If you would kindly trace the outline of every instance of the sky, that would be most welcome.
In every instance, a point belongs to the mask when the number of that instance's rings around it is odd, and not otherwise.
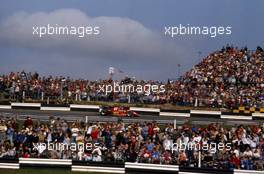
[[[264,46],[263,32],[264,28],[263,15],[264,1],[260,0],[249,1],[243,0],[223,0],[219,1],[205,0],[186,0],[182,1],[174,0],[70,0],[44,0],[2,0],[0,8],[0,74],[16,71],[38,72],[42,75],[67,76],[94,80],[108,78],[108,67],[114,67],[123,71],[125,73],[115,73],[114,78],[121,78],[127,75],[139,79],[166,80],[170,78],[175,78],[187,71],[213,51],[221,49],[224,45],[229,44],[240,48],[245,46],[253,50],[258,46]],[[81,38],[53,36],[41,38],[32,35],[32,26],[52,24],[80,26],[100,25],[100,35]],[[164,26],[178,26],[179,24],[195,26],[232,26],[232,35],[223,35],[215,37],[193,35],[179,36],[172,38],[164,35]],[[179,70],[178,64],[182,65]]]

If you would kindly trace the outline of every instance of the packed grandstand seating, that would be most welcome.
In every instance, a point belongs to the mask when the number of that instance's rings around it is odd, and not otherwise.
[[[104,101],[128,102],[128,95],[130,95],[130,103],[152,103],[157,104],[170,103],[182,106],[212,107],[233,108],[241,106],[259,108],[264,106],[264,75],[263,71],[264,67],[264,53],[262,47],[257,47],[256,51],[251,51],[246,48],[240,49],[229,46],[227,46],[210,54],[198,64],[194,66],[191,70],[182,75],[179,80],[166,82],[166,91],[163,93],[152,93],[147,96],[141,93],[111,93],[107,95],[99,90],[99,85],[106,84],[112,84],[113,80],[102,80],[92,81],[81,79],[75,80],[63,77],[41,77],[38,73],[14,72],[0,77],[0,91],[4,97],[15,100],[22,100],[26,98],[38,100],[49,97],[51,99],[61,100],[69,102],[74,100]],[[135,85],[154,84],[162,85],[162,82],[156,81],[151,81],[137,80],[126,77],[124,80],[116,81],[121,84],[126,83]]]
[[[181,126],[175,127],[171,124],[159,124],[155,122],[135,122],[127,124],[121,121],[115,122],[95,122],[85,123],[80,121],[70,122],[63,119],[51,117],[48,122],[33,120],[29,117],[24,121],[16,120],[14,116],[9,118],[0,115],[0,158],[11,159],[23,157],[31,158],[69,159],[93,162],[110,162],[117,163],[132,162],[162,164],[175,164],[188,167],[198,167],[199,159],[202,159],[202,167],[208,168],[229,169],[264,170],[264,125],[246,126],[241,125],[227,126],[220,124],[212,124],[205,126],[197,126],[191,125],[187,122]],[[106,94],[98,90],[102,84],[113,84],[113,79],[92,81],[81,79],[75,80],[68,77],[42,77],[38,73],[14,72],[0,76],[0,99],[16,101],[31,100],[36,101],[49,99],[61,102],[87,101],[128,102],[128,95],[131,103],[157,104],[163,104],[167,103],[182,106],[217,108],[233,108],[241,106],[241,108],[259,108],[264,107],[264,52],[259,46],[255,51],[251,51],[246,48],[240,49],[231,46],[227,46],[210,54],[190,70],[181,76],[178,80],[165,82],[137,80],[126,77],[126,78],[117,82],[121,84],[143,85],[148,84],[165,85],[167,90],[163,93],[152,93],[147,96],[141,93],[114,93]],[[209,149],[172,149],[176,143],[178,145],[182,143],[196,145],[209,145]],[[77,148],[58,149],[60,144],[67,145],[63,148],[76,144]],[[221,150],[213,148],[221,144],[225,145]],[[89,144],[89,149],[78,148]],[[47,146],[52,145],[51,150],[43,147]]]
[[[250,51],[246,48],[240,49],[229,46],[227,46],[210,54],[198,64],[194,66],[191,70],[182,75],[179,80],[165,82],[166,88],[165,93],[153,93],[147,96],[141,93],[129,93],[131,103],[152,103],[157,104],[170,103],[182,106],[214,107],[233,108],[241,106],[258,108],[264,106],[264,75],[263,71],[264,67],[264,52],[260,46],[254,51]],[[0,76],[0,93],[6,98],[16,100],[22,100],[26,98],[38,100],[49,97],[51,99],[61,100],[70,102],[75,100],[104,101],[128,102],[128,94],[124,93],[114,93],[106,94],[98,90],[100,84],[112,84],[113,80],[104,80],[92,81],[81,79],[75,80],[63,77],[42,77],[37,73],[27,73],[23,71],[22,72],[12,73]],[[122,83],[130,83],[134,85],[141,84],[162,84],[162,82],[137,80],[126,77],[125,79],[117,82]]]
[[[264,170],[264,126],[248,126],[238,125],[229,128],[219,124],[212,124],[203,127],[196,126],[192,126],[187,123],[174,129],[172,124],[160,125],[155,122],[135,123],[125,124],[121,121],[117,122],[101,123],[97,122],[91,123],[76,122],[72,123],[66,121],[62,119],[51,117],[48,122],[33,121],[29,116],[24,122],[19,121],[14,118],[1,117],[0,126],[0,158],[8,159],[12,159],[21,157],[28,158],[70,159],[91,162],[104,162],[123,163],[124,161],[145,163],[164,164],[177,164],[181,166],[192,167],[197,167],[199,154],[199,149],[179,148],[172,151],[169,147],[174,143],[209,144],[231,143],[230,150],[226,146],[221,150],[212,146],[209,150],[201,149],[202,167],[224,169]],[[79,148],[70,148],[60,149],[50,145],[50,149],[44,148],[35,148],[42,143],[49,144],[58,144],[62,143],[71,146],[72,144],[98,144],[85,149]]]
[[[253,52],[249,51],[247,48],[239,49],[228,46],[219,51],[217,51],[209,55],[204,59],[190,71],[187,72],[178,83],[175,89],[179,94],[183,95],[182,98],[187,98],[187,100],[197,97],[201,103],[201,105],[209,105],[215,107],[225,107],[229,108],[237,106],[260,107],[264,106],[264,99],[263,101],[264,93],[263,91],[264,87],[264,76],[263,72],[264,62],[264,51],[259,47]]]

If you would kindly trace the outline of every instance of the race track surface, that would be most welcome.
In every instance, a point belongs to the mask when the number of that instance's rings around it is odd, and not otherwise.
[[[256,120],[226,120],[214,118],[210,118],[194,117],[189,118],[169,116],[163,117],[155,115],[142,115],[139,117],[132,117],[134,118],[126,117],[100,116],[99,113],[95,112],[73,111],[51,111],[29,110],[10,110],[0,109],[0,117],[17,117],[17,119],[22,120],[26,119],[27,116],[32,117],[33,120],[48,121],[50,116],[52,116],[56,118],[59,117],[68,121],[77,121],[75,120],[83,121],[88,121],[111,122],[115,122],[119,120],[117,119],[122,119],[125,123],[136,122],[143,122],[156,121],[159,123],[173,123],[175,119],[178,125],[182,124],[187,121],[191,121],[195,125],[207,125],[211,123],[218,123],[228,125],[236,125],[240,124],[245,125],[250,125],[255,124],[259,125],[264,123],[264,121]]]

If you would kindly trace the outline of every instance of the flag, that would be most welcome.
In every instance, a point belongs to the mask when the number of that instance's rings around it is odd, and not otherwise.
[[[115,68],[113,67],[109,67],[109,74],[112,75],[114,74]]]

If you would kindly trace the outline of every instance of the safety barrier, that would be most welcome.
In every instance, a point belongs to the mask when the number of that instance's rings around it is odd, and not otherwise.
[[[192,168],[180,167],[177,165],[164,165],[156,164],[136,163],[126,162],[125,164],[121,164],[97,162],[75,161],[70,160],[66,159],[50,159],[28,158],[19,158],[19,160],[8,160],[0,159],[0,172],[2,168],[3,169],[18,169],[26,167],[39,167],[43,168],[62,167],[72,171],[101,173],[126,174],[157,174],[161,173],[172,174],[264,174],[264,171],[244,170],[226,170],[216,169]]]
[[[264,171],[258,171],[244,170],[236,170],[235,168],[234,173],[235,174],[264,174]]]
[[[19,169],[19,164],[17,163],[0,163],[0,169]]]
[[[72,165],[72,160],[66,159],[48,159],[32,158],[19,158],[19,161],[20,167],[50,167],[63,168],[68,167],[69,169]]]
[[[0,169],[19,169],[19,163],[18,159],[4,159],[0,158]]]
[[[125,173],[125,169],[123,168],[108,167],[104,167],[100,166],[101,167],[91,166],[79,166],[73,165],[72,167],[72,171],[87,172],[92,172],[107,173],[112,173],[123,174]]]
[[[81,105],[71,104],[70,107],[71,111],[99,111],[100,106],[96,105]]]
[[[115,173],[124,174],[125,172],[125,168],[123,163],[119,164],[118,163],[106,162],[99,162],[101,163],[86,161],[72,161],[72,171],[77,171],[90,172],[94,172],[111,173]]]
[[[167,110],[155,108],[154,108],[129,107],[131,108],[129,109],[137,112],[141,115],[149,115],[167,117],[176,117],[180,118],[185,117],[187,118],[192,117],[209,118],[233,120],[264,120],[264,113],[257,113],[239,114],[231,112],[214,111],[202,110]],[[28,110],[32,109],[34,110],[49,111],[73,111],[94,112],[99,112],[100,105],[78,105],[74,104],[65,106],[51,106],[43,105],[40,103],[11,103],[11,105],[0,105],[0,109],[24,109]]]
[[[241,114],[242,112],[242,114],[257,113],[264,113],[264,108],[262,107],[263,108],[253,107],[248,107],[240,106],[240,107],[233,109],[233,113],[237,113]]]
[[[164,165],[154,164],[136,163],[125,163],[125,169],[126,173],[131,174],[149,173],[154,174],[164,173],[169,174],[178,173],[179,171],[179,166],[175,165]]]

